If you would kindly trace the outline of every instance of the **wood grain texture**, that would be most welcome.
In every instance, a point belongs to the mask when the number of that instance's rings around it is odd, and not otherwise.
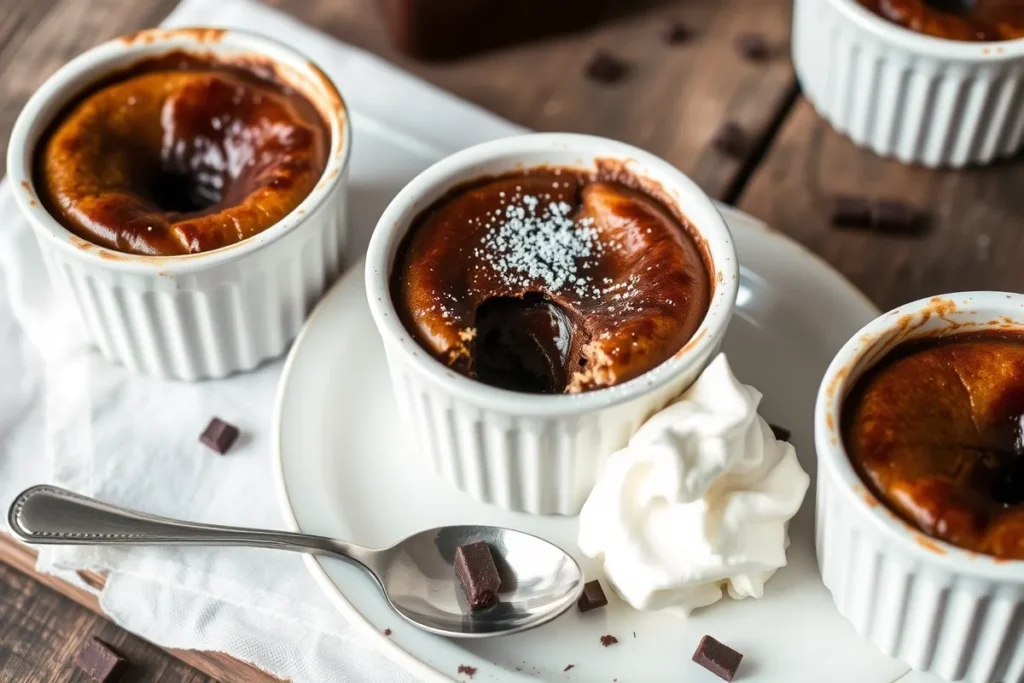
[[[80,610],[91,612],[99,622],[106,622],[97,598],[94,594],[51,575],[35,572],[36,552],[30,547],[20,543],[5,533],[0,532],[0,569],[6,567],[31,577],[31,582],[18,585],[38,587],[39,593],[16,599],[19,611],[30,612],[34,607],[36,596],[56,592],[77,604],[78,609],[67,603],[60,603],[75,614]],[[207,674],[196,681],[220,680],[229,683],[281,683],[280,679],[269,675],[222,653],[169,649],[163,650],[135,638],[148,647],[138,649],[142,656],[138,660],[126,650],[125,655],[144,670],[153,662],[161,662],[169,658],[175,662],[175,667],[183,672],[195,670]],[[22,648],[33,644],[33,639],[23,640],[0,629],[0,661],[7,647]],[[105,577],[92,572],[78,572],[84,582],[97,590],[103,587]],[[19,683],[46,679],[3,677],[4,669],[0,663],[0,680],[4,683]],[[124,640],[128,633],[107,622],[106,631]],[[42,659],[48,662],[56,655],[52,654]],[[118,645],[114,640],[106,640],[113,645]],[[0,618],[4,614],[0,605]],[[163,668],[175,668],[165,664]]]
[[[132,665],[122,683],[209,683],[215,680],[180,662],[170,655],[112,625],[102,617],[45,587],[35,580],[11,567],[0,563],[0,681],[7,683],[85,683],[89,678],[74,667],[73,660],[78,649],[92,636],[98,637],[114,647],[131,661]]]
[[[818,253],[859,287],[883,310],[923,297],[966,290],[1024,291],[1024,269],[1019,265],[1024,243],[1021,219],[1024,214],[1024,165],[1015,160],[990,167],[960,171],[941,171],[905,166],[861,149],[829,127],[806,100],[801,99],[740,197],[738,205]],[[903,199],[931,215],[927,233],[915,238],[882,235],[864,231],[835,229],[829,225],[831,199],[837,192]]]
[[[575,34],[544,39],[503,50],[439,64],[423,63],[407,58],[390,45],[382,19],[368,0],[267,0],[339,39],[373,52],[459,96],[529,128],[545,131],[570,131],[615,137],[657,154],[686,172],[714,197],[728,197],[735,181],[755,158],[779,116],[791,103],[795,83],[788,47],[792,0],[686,0],[658,3],[651,9]],[[606,50],[631,64],[631,76],[614,85],[596,84],[582,75],[587,63],[597,50]],[[740,159],[730,159],[709,145],[722,120],[733,119],[744,127],[750,138],[749,152]],[[762,34],[772,47],[772,57],[764,62],[745,62],[733,47],[736,37],[752,31]],[[678,45],[667,45],[662,39],[665,22],[680,21],[692,30],[692,38]]]

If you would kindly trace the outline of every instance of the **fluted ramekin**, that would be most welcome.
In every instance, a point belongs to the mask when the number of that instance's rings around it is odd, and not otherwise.
[[[46,81],[27,102],[13,129],[7,160],[8,175],[19,207],[31,224],[49,272],[61,296],[73,297],[92,339],[106,357],[140,373],[185,380],[221,377],[251,368],[282,353],[298,331],[308,311],[340,271],[346,239],[345,203],[351,132],[345,105],[331,80],[303,55],[270,39],[240,31],[213,29],[149,30],[101,44],[69,62]],[[87,242],[71,233],[49,214],[38,199],[33,176],[34,154],[42,134],[68,102],[98,79],[139,61],[176,50],[223,60],[270,60],[277,75],[316,105],[330,129],[330,147],[326,170],[312,192],[282,220],[249,239],[214,251],[182,256],[142,256],[119,252]]]
[[[1024,40],[979,43],[947,40],[911,31],[879,17],[854,0],[795,0],[792,46],[794,66],[805,94],[823,117],[854,142],[881,155],[931,167],[960,167],[970,164],[983,164],[1017,153],[1024,139]]]
[[[816,402],[815,435],[818,458],[816,536],[819,569],[840,613],[850,620],[858,633],[888,656],[900,659],[916,670],[931,672],[949,680],[976,683],[1024,683],[1024,561],[1008,561],[969,552],[922,534],[878,501],[854,470],[843,446],[840,421],[843,400],[858,378],[895,346],[907,339],[984,329],[1024,329],[1024,296],[999,292],[967,292],[916,301],[881,316],[865,327],[840,350],[825,374]]]
[[[680,171],[647,152],[616,141],[576,134],[529,134],[485,143],[452,155],[421,173],[396,196],[379,220],[367,251],[366,280],[369,307],[384,343],[389,369],[403,416],[413,436],[413,444],[445,478],[482,501],[533,514],[576,514],[581,508],[606,457],[625,444],[643,421],[690,385],[718,351],[734,308],[738,284],[738,267],[733,243],[725,222],[710,199]],[[713,291],[708,313],[692,339],[673,357],[638,378],[613,387],[573,395],[536,395],[497,389],[455,373],[422,349],[399,320],[390,292],[390,278],[397,251],[415,216],[453,187],[470,180],[536,166],[568,166],[591,170],[604,163],[622,164],[627,171],[657,187],[663,200],[674,204],[697,230],[711,262]]]

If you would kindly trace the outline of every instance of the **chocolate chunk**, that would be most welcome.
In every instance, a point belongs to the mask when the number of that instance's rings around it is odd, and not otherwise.
[[[726,681],[732,681],[735,676],[743,655],[729,647],[709,636],[705,635],[701,640],[693,656],[693,661]]]
[[[574,668],[574,664],[568,664],[563,670],[563,672],[567,672],[572,669]]]
[[[605,51],[599,51],[591,58],[586,67],[586,73],[589,78],[597,82],[605,84],[613,84],[623,79],[628,75],[630,68],[626,62]]]
[[[719,151],[728,156],[735,158],[741,157],[747,149],[747,137],[745,132],[741,126],[735,122],[731,121],[726,121],[719,129],[715,135],[712,142],[713,146]]]
[[[462,674],[466,674],[469,678],[473,678],[476,672],[477,672],[477,668],[470,666],[460,664],[458,668],[457,673]]]
[[[745,59],[749,61],[761,61],[767,59],[770,55],[770,49],[766,40],[761,34],[755,33],[748,33],[738,37],[735,42],[735,47],[738,53]]]
[[[200,441],[209,448],[221,454],[225,454],[234,443],[239,435],[238,428],[214,416],[200,437]]]
[[[773,424],[769,424],[770,427],[776,439],[782,441],[789,441],[791,434],[790,430]]]
[[[500,578],[489,546],[484,540],[457,547],[454,562],[456,574],[462,586],[471,610],[477,610],[489,607],[497,602],[497,593],[500,586]]]
[[[77,653],[74,660],[74,665],[84,672],[96,683],[115,683],[119,682],[129,666],[129,661],[116,652],[108,645],[97,638],[91,637]]]
[[[831,214],[831,223],[838,227],[867,227],[871,225],[872,207],[870,201],[865,197],[849,195],[838,195],[833,198],[833,204]]]
[[[691,36],[691,31],[686,25],[678,21],[669,21],[664,26],[662,33],[662,37],[665,43],[672,45],[680,44],[687,41]]]
[[[392,631],[390,628],[386,628],[383,632],[385,636],[389,637],[392,635]]]
[[[593,580],[588,582],[584,586],[583,591],[577,603],[580,612],[586,612],[601,607],[606,606],[608,602],[607,598],[598,580]]]
[[[871,222],[873,227],[883,232],[914,232],[918,225],[918,217],[914,208],[905,202],[897,200],[878,200],[871,206]]]
[[[619,642],[617,638],[612,635],[604,635],[600,637],[601,646],[608,647]]]

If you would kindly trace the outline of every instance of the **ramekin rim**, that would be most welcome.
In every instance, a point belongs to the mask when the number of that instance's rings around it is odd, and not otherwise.
[[[377,328],[388,348],[395,352],[422,377],[451,394],[478,406],[523,416],[560,416],[585,413],[618,405],[658,390],[711,350],[723,338],[733,311],[738,290],[739,270],[735,247],[729,229],[713,201],[685,174],[658,157],[626,143],[591,135],[549,132],[514,135],[478,144],[455,153],[437,162],[416,176],[393,199],[376,224],[366,255],[366,284],[369,306]],[[574,152],[601,159],[611,158],[642,163],[659,169],[658,182],[671,175],[675,186],[687,200],[705,204],[702,213],[709,217],[711,225],[693,224],[704,240],[715,271],[723,276],[715,282],[708,312],[693,336],[681,350],[654,368],[636,378],[615,386],[574,394],[544,395],[522,393],[496,388],[463,376],[449,369],[423,349],[402,324],[390,296],[388,260],[388,247],[395,231],[399,231],[398,217],[409,208],[428,204],[443,193],[424,197],[425,190],[434,184],[459,185],[458,175],[478,163],[507,159],[513,168],[515,156],[564,144]],[[597,152],[598,148],[618,150],[613,154]],[[712,236],[718,241],[712,249]]]
[[[867,368],[861,368],[859,373],[852,372],[885,334],[897,330],[899,321],[925,312],[929,306],[938,307],[945,301],[951,301],[959,308],[970,305],[1009,309],[1015,305],[1024,328],[1024,294],[995,291],[964,291],[923,298],[903,305],[882,314],[867,324],[848,340],[834,357],[824,375],[816,398],[814,419],[816,448],[819,472],[833,479],[847,504],[853,508],[860,518],[866,520],[887,539],[920,560],[961,574],[1024,585],[1024,560],[1004,559],[982,553],[972,552],[926,534],[902,519],[878,499],[854,469],[841,438],[841,410],[846,391]]]
[[[1014,60],[1024,56],[1024,38],[999,41],[990,41],[980,42],[955,40],[933,36],[908,29],[878,16],[855,0],[829,0],[835,8],[841,11],[852,21],[881,38],[910,52],[920,53],[946,60],[989,63]]]
[[[27,101],[16,119],[7,153],[8,180],[20,211],[30,222],[36,235],[68,256],[111,271],[171,277],[208,269],[238,259],[267,247],[295,230],[319,210],[343,179],[351,158],[352,138],[350,110],[336,84],[314,61],[299,51],[271,37],[247,30],[200,27],[147,29],[112,39],[91,48],[66,63],[46,80]],[[327,163],[314,189],[291,211],[273,225],[245,240],[214,250],[185,255],[151,256],[126,253],[90,242],[70,231],[47,211],[34,188],[31,157],[38,139],[29,144],[29,132],[42,112],[56,98],[64,98],[62,105],[75,94],[75,81],[97,66],[116,63],[127,55],[137,54],[140,59],[174,49],[200,51],[214,44],[225,44],[272,60],[290,71],[310,77],[329,99],[338,101],[336,116],[314,103],[329,125],[331,138]]]

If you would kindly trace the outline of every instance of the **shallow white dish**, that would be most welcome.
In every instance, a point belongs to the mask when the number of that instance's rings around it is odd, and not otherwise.
[[[581,681],[718,681],[689,660],[701,635],[710,634],[745,653],[741,681],[890,683],[908,671],[904,665],[886,658],[860,639],[835,609],[818,573],[813,544],[813,491],[791,526],[790,563],[768,585],[761,601],[726,600],[683,621],[670,616],[637,613],[613,596],[608,608],[581,615],[575,610],[544,627],[516,636],[473,642],[448,640],[422,633],[391,612],[366,574],[341,562],[305,558],[310,571],[342,614],[377,639],[386,653],[421,679],[435,681],[457,678],[459,664],[478,668],[474,681],[572,680]],[[358,265],[328,294],[311,317],[292,350],[282,376],[275,416],[275,468],[284,515],[293,530],[340,537],[371,546],[386,545],[427,526],[456,522],[498,524],[539,534],[575,552],[576,519],[534,517],[482,504],[440,479],[412,449],[400,430],[383,351],[365,303],[362,268]],[[835,351],[878,311],[837,273],[808,252],[744,214],[723,208],[743,264],[737,311],[723,346],[740,378],[764,391],[763,413],[769,421],[791,428],[803,466],[815,475],[811,418],[818,382]],[[600,576],[594,563],[576,554],[589,578]],[[604,633],[617,636],[619,644],[603,649],[598,640]]]

